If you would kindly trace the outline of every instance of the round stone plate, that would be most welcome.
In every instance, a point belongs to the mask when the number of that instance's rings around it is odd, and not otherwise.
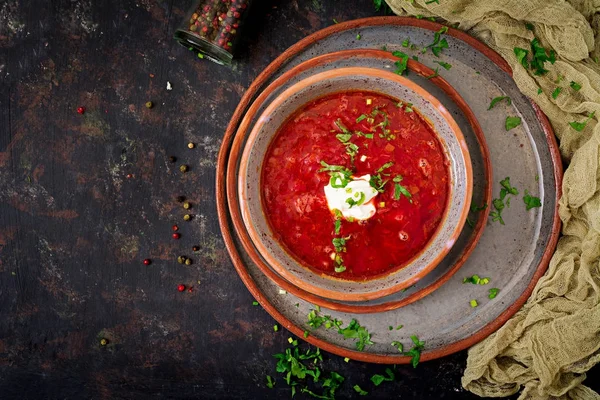
[[[512,80],[509,66],[493,51],[472,37],[451,28],[443,36],[449,43],[437,59],[429,49],[425,54],[419,51],[434,42],[434,34],[442,28],[440,24],[411,18],[381,17],[346,22],[334,25],[309,36],[288,49],[261,73],[245,94],[234,114],[223,139],[217,166],[217,199],[219,219],[225,242],[235,267],[250,292],[279,323],[301,338],[308,331],[307,341],[327,351],[357,360],[386,363],[408,363],[411,357],[401,355],[391,342],[398,341],[410,348],[412,334],[426,343],[420,360],[437,358],[469,347],[492,333],[520,308],[547,267],[559,235],[558,201],[562,176],[559,153],[552,130],[546,118],[530,100],[521,94]],[[374,343],[357,352],[355,339],[346,339],[334,329],[310,329],[306,316],[315,306],[289,293],[284,292],[255,266],[240,249],[229,218],[225,187],[226,166],[233,137],[245,112],[257,95],[267,84],[292,67],[319,55],[352,48],[380,49],[385,46],[388,51],[399,50],[419,57],[419,61],[436,69],[454,87],[470,106],[482,127],[489,147],[493,171],[492,190],[498,196],[501,180],[507,177],[520,194],[512,197],[510,206],[502,214],[505,225],[489,220],[479,243],[461,270],[440,288],[417,302],[392,311],[368,314],[359,314],[323,309],[318,313],[342,321],[344,328],[354,319],[369,331]],[[527,211],[522,198],[525,190],[541,199],[542,206]],[[463,277],[474,275],[491,278],[488,285],[462,284]],[[504,128],[506,116],[519,116],[523,123],[508,132]],[[513,103],[501,102],[491,110],[487,110],[491,100],[499,96],[509,96]],[[497,298],[488,299],[489,288],[499,288]],[[416,51],[401,45],[406,39],[416,46]],[[443,69],[436,61],[451,64],[450,70]],[[472,307],[469,302],[477,299],[478,307]],[[399,330],[388,327],[405,326]]]

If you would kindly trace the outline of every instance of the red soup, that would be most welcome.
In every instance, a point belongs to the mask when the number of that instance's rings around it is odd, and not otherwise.
[[[353,91],[332,94],[307,104],[284,123],[270,145],[263,165],[261,185],[265,213],[278,240],[304,265],[318,272],[348,280],[366,280],[400,268],[421,251],[434,234],[444,215],[449,191],[449,164],[435,133],[427,122],[407,104],[378,93]]]

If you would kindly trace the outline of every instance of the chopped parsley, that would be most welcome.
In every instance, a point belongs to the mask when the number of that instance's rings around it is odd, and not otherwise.
[[[570,122],[569,125],[575,130],[579,132],[581,132],[586,126],[589,121],[590,120],[594,117],[595,113],[595,111],[588,115],[587,119],[582,122],[578,122],[574,121],[575,122]]]
[[[419,60],[418,56],[414,55],[413,57],[412,55],[412,59],[416,61],[420,61]]]
[[[516,47],[515,49],[514,47],[514,52],[516,56],[517,60],[525,69],[529,69],[529,64],[527,60],[528,50]]]
[[[403,344],[401,342],[397,341],[394,341],[390,344],[394,347],[400,352],[403,352]]]
[[[258,306],[259,304],[259,302],[255,301],[252,302],[253,306]]]
[[[336,138],[342,143],[345,144],[351,139],[352,135],[352,133],[343,133],[339,134],[336,134]]]
[[[275,385],[275,381],[273,379],[270,375],[267,375],[266,378],[267,381],[266,386],[272,390]]]
[[[338,235],[340,233],[341,227],[341,221],[340,219],[336,219],[334,222],[334,230],[336,235]]]
[[[411,339],[413,343],[413,347],[408,351],[403,354],[412,357],[411,362],[413,368],[416,368],[420,360],[421,353],[424,348],[425,341],[420,341],[416,335],[411,335]]]
[[[431,4],[433,3],[440,4],[439,1],[440,0],[429,0],[424,3],[427,5]]]
[[[367,115],[366,114],[362,114],[356,119],[356,123],[358,123],[362,121],[367,118]]]
[[[368,395],[368,392],[365,391],[361,389],[362,388],[358,385],[354,385],[353,387],[354,389],[358,394],[363,396]]]
[[[346,240],[350,238],[349,237],[343,238],[345,237],[342,237],[338,238],[334,238],[332,239],[332,243],[335,248],[336,253],[345,252],[346,250]]]
[[[549,52],[544,48],[540,44],[538,39],[534,38],[531,42],[531,49],[533,57],[531,61],[531,68],[534,69],[534,75],[542,75],[548,72],[544,67],[544,62],[549,61],[552,65],[556,60],[556,54],[553,49]]]
[[[403,195],[408,198],[411,203],[412,203],[412,194],[403,186],[399,183],[404,179],[401,175],[398,175],[392,179],[395,184],[394,187],[394,200],[399,200],[401,195]]]
[[[399,58],[399,60],[395,62],[396,69],[394,72],[399,75],[403,75],[406,71],[407,73],[408,65],[408,56],[406,53],[399,51],[393,51],[392,55]]]
[[[324,167],[317,172],[336,172],[347,173],[350,175],[353,173],[347,169],[347,168],[343,166],[331,165],[327,164],[324,160],[319,163]]]
[[[488,110],[491,110],[495,105],[503,100],[507,100],[506,101],[509,106],[511,105],[511,101],[510,97],[506,96],[498,96],[500,97],[495,97],[491,102],[488,108]]]
[[[435,77],[438,77],[439,75],[438,68],[436,67],[433,74],[430,75],[425,77],[427,79],[431,79]]]
[[[366,328],[360,325],[356,320],[357,319],[353,319],[347,327],[342,329],[340,328],[338,329],[338,333],[342,334],[346,339],[353,338],[359,339],[356,343],[356,347],[358,351],[363,351],[366,345],[375,344],[371,340],[371,335]]]
[[[300,387],[300,391],[315,397],[325,399],[334,399],[336,390],[340,387],[344,380],[342,376],[335,372],[331,372],[326,379],[322,379],[325,374],[316,363],[322,362],[323,358],[318,347],[314,352],[310,348],[302,353],[297,346],[286,349],[285,353],[280,353],[273,355],[277,360],[276,371],[283,375],[285,383],[291,388],[291,392],[292,398],[296,393],[298,387]],[[323,395],[318,395],[307,388],[306,381],[310,376],[314,384],[320,382],[323,390]],[[271,388],[275,385],[275,381],[271,378],[267,377],[267,387]]]
[[[444,68],[444,69],[449,70],[451,69],[452,65],[448,63],[441,61],[433,61],[435,62]]]
[[[571,81],[570,84],[570,86],[573,90],[578,91],[583,87],[578,83],[573,81]]]
[[[526,30],[527,29],[531,31],[535,30],[534,29],[534,28],[533,24],[529,23],[525,23]]]
[[[507,118],[506,116],[505,127],[506,131],[509,131],[514,128],[520,125],[521,125],[521,118],[519,117],[514,117],[508,116]]]
[[[448,31],[448,28],[444,26],[438,31],[434,35],[434,41],[430,44],[425,47],[422,51],[424,54],[430,48],[432,52],[438,58],[443,49],[449,47],[446,39],[440,36]]]
[[[360,40],[362,38],[361,34],[357,34],[356,37],[357,40]]]
[[[531,67],[535,75],[543,75],[549,71],[544,68],[545,62],[549,61],[552,65],[556,60],[556,54],[554,50],[548,51],[544,48],[541,45],[538,38],[534,38],[530,44],[532,57],[529,63],[527,58],[529,51],[518,47],[514,48],[514,52],[518,60],[525,69]]]
[[[373,375],[370,379],[372,383],[376,386],[378,386],[385,381],[394,381],[395,377],[394,373],[393,372],[390,368],[386,368],[384,372],[388,375],[386,376],[385,376],[378,374]]]
[[[556,99],[562,90],[562,88],[561,87],[557,87],[552,93],[551,95],[553,99]]]
[[[396,330],[399,330],[403,328],[403,325],[398,325],[396,328]]]
[[[402,46],[408,48],[410,46],[410,42],[408,38],[406,39],[402,42]]]
[[[535,197],[530,195],[527,190],[525,190],[525,194],[523,198],[523,200],[526,206],[526,210],[531,210],[529,209],[541,207],[541,201],[539,197]]]
[[[490,291],[489,292],[488,297],[490,299],[494,299],[496,297],[500,290],[497,288],[492,288],[488,290]]]
[[[346,203],[349,204],[349,208],[353,207],[354,206],[359,206],[363,204],[366,198],[366,197],[365,193],[361,191],[358,191],[354,193],[352,197],[346,199]]]
[[[465,277],[463,280],[463,284],[466,283],[479,284],[481,279],[478,275],[475,274],[470,277]]]
[[[478,304],[477,300],[473,299],[471,300],[470,301],[470,305],[473,309],[474,308],[478,306]]]
[[[493,199],[492,203],[495,209],[495,211],[490,212],[490,217],[492,217],[492,221],[496,222],[497,221],[504,225],[504,221],[501,215],[504,208],[510,206],[510,197],[506,198],[508,194],[515,196],[519,194],[518,188],[513,187],[510,183],[510,179],[511,178],[507,177],[499,182],[502,187],[500,191],[500,197]]]
[[[543,93],[542,89],[540,88],[539,87],[537,93],[538,95]]]
[[[335,173],[337,174],[332,174],[330,180],[330,185],[334,188],[342,188],[346,187],[349,182],[352,180],[345,175],[341,173]]]

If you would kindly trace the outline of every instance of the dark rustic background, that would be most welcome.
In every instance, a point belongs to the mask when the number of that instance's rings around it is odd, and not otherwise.
[[[293,1],[257,0],[236,62],[231,69],[198,59],[171,38],[191,0],[38,1],[4,0],[0,2],[0,329],[0,399],[282,398],[290,395],[280,378],[274,390],[265,388],[265,374],[276,375],[272,355],[287,348],[287,331],[272,332],[274,322],[253,300],[232,267],[221,238],[216,217],[214,190],[216,156],[226,124],[245,89],[259,72],[284,49],[305,36],[334,22],[375,15],[371,0],[352,1],[301,0]],[[461,388],[460,379],[466,357],[466,352],[413,367],[398,366],[397,381],[374,388],[368,378],[385,367],[343,360],[328,354],[323,367],[347,377],[339,398],[356,396],[351,386],[359,383],[374,398],[476,398]],[[193,203],[193,222],[182,221],[184,212],[174,197],[185,194]],[[184,176],[166,159],[172,154],[191,166]],[[181,254],[193,257],[194,265],[182,267],[174,259]],[[183,237],[177,241],[171,238],[173,223],[178,223]],[[600,389],[597,368],[587,382]],[[177,292],[178,283],[193,287],[193,292]],[[192,255],[193,244],[202,247],[199,253]],[[150,266],[142,265],[145,257],[154,260]],[[75,110],[81,105],[87,110],[82,116]],[[198,145],[192,151],[185,146],[191,141]],[[156,105],[150,110],[143,105],[149,100]],[[98,344],[103,337],[110,342],[105,347]],[[169,80],[174,90],[165,90]]]

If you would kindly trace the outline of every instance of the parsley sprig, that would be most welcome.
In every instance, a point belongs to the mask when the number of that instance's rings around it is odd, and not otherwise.
[[[530,44],[532,57],[528,62],[528,57],[529,51],[518,47],[514,48],[514,52],[519,62],[524,68],[528,69],[530,65],[535,75],[543,75],[549,71],[544,68],[545,62],[555,63],[556,59],[556,54],[553,49],[548,52],[544,47],[541,46],[538,38],[534,38]]]
[[[408,62],[409,56],[405,53],[401,51],[393,51],[392,55],[399,58],[399,60],[394,63],[396,67],[395,73],[399,75],[403,75],[407,73],[408,69]]]
[[[327,316],[321,316],[318,314],[318,310],[311,310],[308,315],[308,322],[310,327],[318,328],[324,325],[326,329],[336,328],[339,334],[343,335],[345,339],[357,339],[355,343],[357,350],[362,351],[364,350],[365,346],[375,344],[371,339],[371,335],[366,328],[359,324],[356,319],[352,319],[348,326],[342,327],[343,322],[326,315]]]
[[[432,53],[438,58],[443,49],[449,47],[446,39],[441,36],[447,32],[448,28],[444,26],[438,31],[434,35],[434,41],[430,44],[424,47],[421,53],[426,53],[427,49],[431,49]]]
[[[507,177],[499,182],[502,187],[500,191],[500,197],[493,199],[492,203],[495,209],[495,211],[490,212],[490,216],[494,222],[499,222],[503,225],[505,225],[504,221],[502,217],[502,212],[506,207],[510,207],[510,196],[508,197],[506,196],[511,195],[515,196],[519,194],[518,188],[513,187],[510,183],[510,179],[511,178]]]

